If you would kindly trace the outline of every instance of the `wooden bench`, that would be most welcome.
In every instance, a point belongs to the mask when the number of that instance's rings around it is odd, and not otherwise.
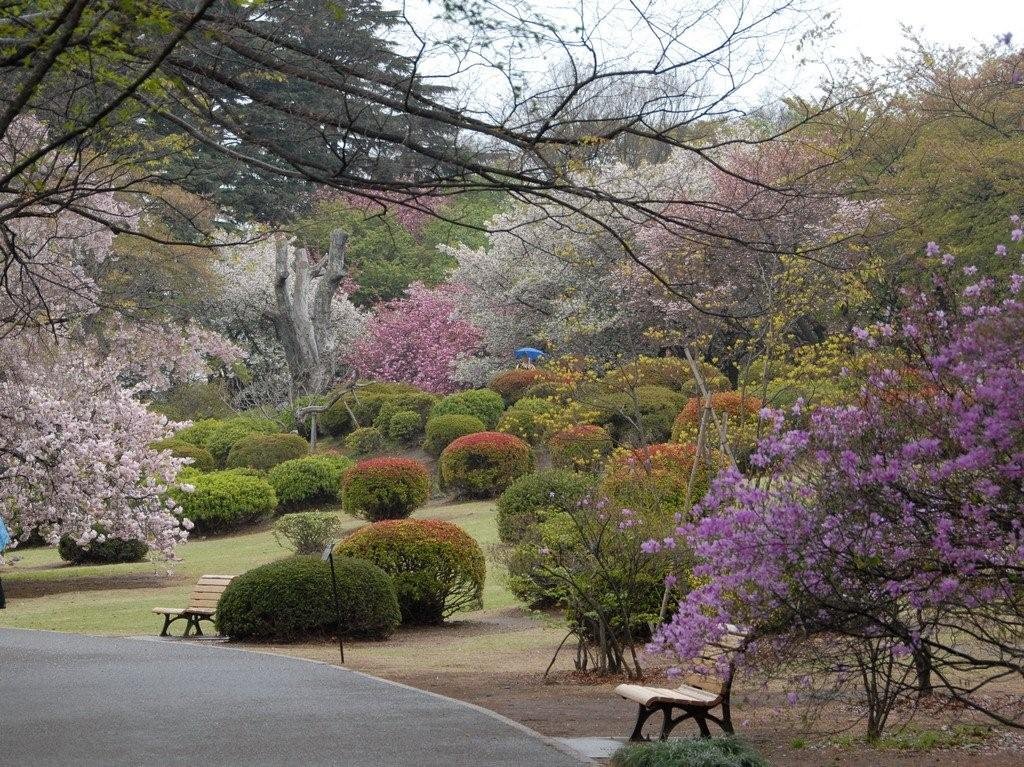
[[[182,619],[186,619],[186,627],[183,636],[188,637],[194,628],[196,636],[203,636],[199,621],[213,621],[219,599],[234,577],[223,575],[202,575],[191,594],[186,608],[167,608],[159,607],[153,608],[152,612],[164,616],[164,624],[160,633],[161,637],[168,636],[168,630],[173,622]]]
[[[692,718],[697,724],[702,737],[711,737],[708,721],[714,722],[727,734],[734,734],[731,718],[730,699],[731,686],[735,668],[735,655],[748,641],[747,633],[730,624],[720,641],[704,647],[701,658],[710,673],[714,673],[724,663],[726,668],[721,687],[716,691],[710,691],[696,685],[683,684],[673,689],[621,683],[616,689],[616,694],[639,705],[639,709],[635,727],[630,737],[630,741],[644,741],[643,728],[648,719],[657,712],[661,712],[663,716],[660,739],[665,741],[677,724]],[[715,709],[721,707],[721,717],[710,713]],[[676,708],[682,712],[677,716],[672,716]]]

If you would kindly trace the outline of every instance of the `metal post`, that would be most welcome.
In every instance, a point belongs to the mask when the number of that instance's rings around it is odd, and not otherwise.
[[[322,555],[322,559],[330,564],[333,594],[336,612],[336,633],[339,646],[340,661],[343,665],[345,662],[342,632],[342,623],[340,605],[340,600],[337,586],[336,573],[333,555],[333,550],[336,543],[332,542],[325,549]]]

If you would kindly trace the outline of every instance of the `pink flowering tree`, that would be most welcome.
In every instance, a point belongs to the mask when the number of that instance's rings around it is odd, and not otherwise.
[[[668,654],[681,664],[693,664],[705,642],[720,635],[726,622],[751,627],[754,639],[744,660],[752,667],[775,675],[793,672],[793,699],[815,686],[860,689],[869,737],[880,736],[893,709],[903,700],[941,691],[963,706],[1011,725],[1022,725],[1021,708],[988,693],[993,682],[1024,677],[1024,327],[1024,276],[1014,273],[1005,284],[958,264],[933,243],[927,252],[935,268],[928,291],[906,293],[906,309],[897,320],[856,331],[863,344],[882,360],[853,404],[817,409],[800,429],[787,428],[780,412],[763,414],[776,426],[751,459],[758,470],[744,477],[734,467],[723,472],[677,534],[696,553],[695,588],[680,602],[678,612],[658,633],[650,649]],[[1016,217],[1011,240],[1024,238]],[[666,542],[649,541],[647,551],[659,551]],[[995,253],[1009,259],[1009,248],[1000,244]]]
[[[454,377],[456,364],[477,349],[482,337],[481,331],[460,315],[455,302],[455,294],[461,289],[452,285],[430,288],[415,282],[408,290],[406,296],[380,305],[366,324],[363,337],[354,345],[345,361],[363,378],[410,383],[431,392],[444,393],[454,391],[457,386]]]
[[[115,200],[105,184],[80,168],[74,159],[56,158],[63,177],[79,179],[75,205],[64,205],[58,196],[40,196],[38,201],[22,206],[14,195],[0,195],[0,247],[5,277],[0,295],[0,516],[23,539],[38,531],[51,545],[67,534],[83,546],[109,537],[142,541],[169,559],[191,523],[178,519],[176,504],[166,496],[184,462],[151,444],[172,434],[172,424],[145,408],[138,397],[205,374],[210,355],[229,363],[237,358],[237,350],[220,337],[193,324],[184,328],[155,318],[129,323],[120,317],[101,316],[102,289],[92,277],[98,265],[110,256],[114,230],[133,229],[138,215]],[[22,120],[0,140],[0,174],[46,137],[42,127],[32,120]]]

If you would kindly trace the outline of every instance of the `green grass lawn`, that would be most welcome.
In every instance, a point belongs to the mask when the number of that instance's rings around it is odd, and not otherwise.
[[[14,566],[1,568],[0,573],[11,594],[6,611],[0,611],[0,626],[116,635],[155,634],[162,620],[150,612],[153,606],[183,607],[197,578],[203,574],[239,574],[254,567],[287,556],[289,552],[277,544],[268,525],[243,534],[190,541],[179,548],[180,562],[174,563],[169,574],[167,563],[151,562],[109,565],[71,566],[61,560],[53,548],[21,549],[8,552],[19,559]],[[484,609],[500,609],[517,603],[507,588],[505,569],[490,559],[490,549],[497,541],[495,506],[490,501],[427,506],[416,513],[414,517],[446,519],[461,526],[480,543],[488,557],[488,571],[484,595]],[[46,594],[23,598],[16,595],[22,588]],[[341,515],[351,530],[364,523]]]

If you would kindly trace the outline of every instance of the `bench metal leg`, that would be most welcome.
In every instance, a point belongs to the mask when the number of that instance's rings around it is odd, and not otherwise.
[[[673,729],[681,722],[693,716],[691,712],[685,710],[682,714],[677,717],[671,717],[671,708],[666,708],[660,736],[660,740],[666,740]]]
[[[648,719],[659,710],[663,710],[668,716],[668,710],[663,707],[650,707],[640,704],[636,723],[633,731],[629,739],[632,742],[641,742],[646,740],[642,734],[643,728]]]
[[[694,717],[698,725],[700,732],[702,738],[710,738],[711,734],[707,724],[707,718],[705,713],[694,713]]]
[[[168,630],[171,624],[172,620],[171,616],[164,614],[164,624],[159,636],[164,637],[168,636]]]

